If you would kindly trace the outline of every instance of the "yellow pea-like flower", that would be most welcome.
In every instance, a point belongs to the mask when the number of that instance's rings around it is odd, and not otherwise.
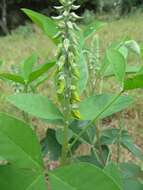
[[[72,116],[77,119],[81,119],[81,115],[79,110],[72,110]]]

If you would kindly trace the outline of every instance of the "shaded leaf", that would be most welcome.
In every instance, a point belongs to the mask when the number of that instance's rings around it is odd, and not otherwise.
[[[143,183],[141,182],[143,174],[143,172],[140,167],[132,163],[121,163],[120,165],[120,169],[123,182],[123,186],[124,190],[129,190],[129,189],[133,190],[131,189],[136,190],[142,190],[143,188]]]
[[[110,145],[111,144],[116,144],[120,143],[124,148],[128,149],[128,151],[129,151],[135,156],[142,160],[143,160],[143,154],[138,146],[134,144],[133,140],[130,135],[129,135],[127,131],[124,130],[120,131],[120,129],[109,128],[111,129],[106,129],[102,131],[102,135],[101,140],[102,144]]]
[[[48,129],[46,135],[47,136],[43,139],[42,139],[41,143],[43,156],[46,156],[44,155],[48,154],[48,158],[51,160],[58,160],[60,156],[62,147],[58,142],[56,138],[56,131],[52,129]]]
[[[99,161],[96,154],[93,152],[92,151],[90,155],[86,155],[78,157],[75,159],[79,161],[79,162],[83,162],[92,164],[98,167],[102,167],[102,165]]]
[[[70,125],[70,129],[71,129],[75,137],[78,136],[78,135],[84,128],[85,127],[88,125],[89,125],[90,121],[80,121],[74,120]],[[82,137],[80,137],[79,141],[83,143],[92,144],[93,141],[96,133],[96,127],[94,126],[91,127],[86,131],[87,132],[83,134]]]

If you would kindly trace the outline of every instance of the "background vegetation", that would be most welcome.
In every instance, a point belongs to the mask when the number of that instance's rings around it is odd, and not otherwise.
[[[58,1],[56,0],[43,0],[45,1],[37,0],[24,0],[26,1],[20,0],[1,0],[0,3],[0,32],[1,34],[5,34],[9,32],[12,29],[18,26],[19,25],[24,24],[27,18],[21,13],[20,9],[24,7],[26,8],[33,9],[48,15],[52,15],[56,12],[55,11],[52,5],[54,4],[57,5]],[[137,8],[142,9],[143,5],[143,1],[141,0],[91,0],[77,0],[77,3],[81,3],[81,7],[78,11],[81,15],[85,14],[85,18],[94,14],[99,14],[115,12],[117,16],[125,15],[131,12],[134,12]]]

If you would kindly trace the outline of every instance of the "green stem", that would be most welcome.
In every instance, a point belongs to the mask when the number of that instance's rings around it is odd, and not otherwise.
[[[99,153],[100,158],[103,166],[105,166],[105,163],[103,155],[102,145],[100,139],[100,131],[101,125],[100,127],[100,122],[101,121],[97,122],[96,133],[97,142]]]
[[[64,128],[64,130],[63,134],[64,132],[63,137],[63,142],[62,149],[61,160],[61,164],[62,166],[66,165],[67,161],[68,147],[68,125],[66,124]]]
[[[121,117],[119,123],[119,133],[117,147],[117,163],[120,163],[121,153],[121,146],[120,142],[122,133],[123,121],[123,113],[121,113]]]
[[[99,152],[99,156],[101,160],[102,165],[105,166],[105,162],[103,154],[102,146],[100,138],[101,133],[101,129],[102,125],[101,121],[98,121],[96,125],[96,130],[95,139],[97,139],[97,143]],[[99,90],[99,94],[102,94],[103,88],[103,78],[99,78],[100,81],[99,88],[98,92]],[[95,145],[95,140],[94,143]]]
[[[23,113],[22,111],[23,117],[25,122],[29,123],[29,117],[27,113],[23,111]],[[28,86],[27,83],[24,87],[23,93],[28,93]]]
[[[100,113],[96,116],[94,120],[90,122],[90,124],[85,127],[84,128],[74,140],[71,144],[70,147],[71,149],[73,146],[78,140],[88,129],[88,128],[92,127],[92,124],[96,123],[96,122],[101,115],[116,101],[121,95],[123,92],[122,90],[121,92],[114,97],[110,103],[106,105]]]

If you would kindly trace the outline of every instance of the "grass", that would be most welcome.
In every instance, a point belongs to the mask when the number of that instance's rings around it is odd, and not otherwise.
[[[105,46],[111,42],[115,40],[121,39],[125,37],[129,37],[136,40],[139,44],[143,44],[143,26],[142,22],[143,18],[143,13],[138,12],[128,16],[127,16],[115,21],[109,22],[107,26],[105,26],[103,30],[100,32],[102,39],[103,45]]]
[[[31,26],[33,31],[29,32],[28,31],[22,32],[22,30],[18,31],[18,29],[10,35],[5,37],[0,37],[0,59],[4,60],[5,63],[3,69],[10,69],[11,65],[19,65],[22,59],[30,55],[34,52],[37,52],[39,56],[39,63],[40,63],[50,58],[54,55],[55,51],[55,47],[50,40],[39,31],[35,26]],[[138,12],[127,17],[122,18],[118,20],[111,21],[99,32],[103,51],[112,41],[117,40],[123,39],[125,37],[129,37],[136,40],[139,44],[143,44],[143,13]],[[143,97],[141,91],[137,91],[137,93],[133,93],[137,100],[135,106],[125,112],[125,121],[126,127],[130,129],[131,134],[133,134],[134,138],[138,144],[143,148],[142,140],[143,134],[142,122],[143,116]],[[12,111],[10,107],[5,102],[3,99],[3,93],[7,94],[11,93],[11,89],[8,88],[8,85],[4,85],[2,81],[0,85],[1,97],[0,104],[1,110],[7,110],[10,112]],[[110,126],[117,126],[118,118],[113,118],[109,123]],[[135,59],[131,60],[133,65],[134,60]]]

